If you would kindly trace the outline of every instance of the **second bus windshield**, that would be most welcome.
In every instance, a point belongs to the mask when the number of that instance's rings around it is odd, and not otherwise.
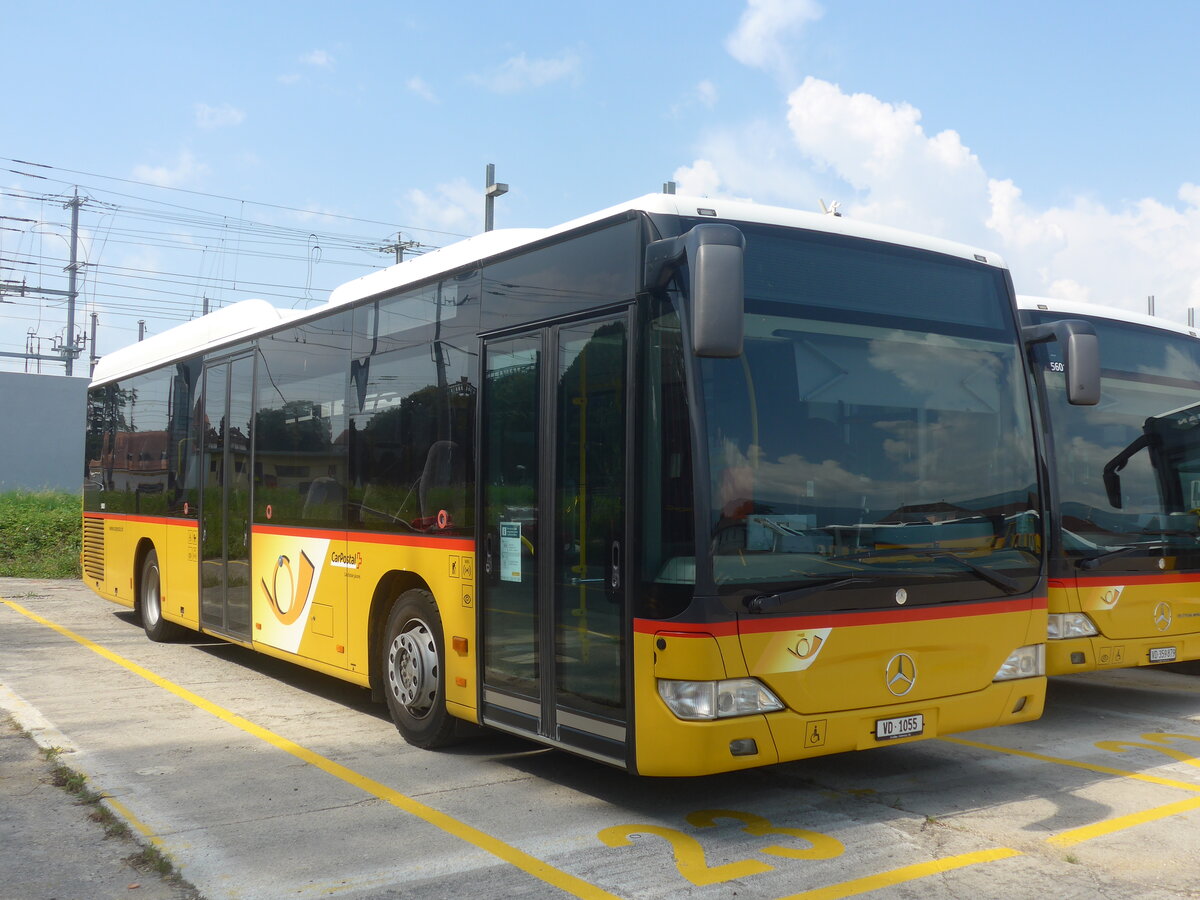
[[[1107,568],[1154,568],[1155,558],[1165,552],[1196,551],[1200,535],[1193,510],[1200,502],[1200,493],[1189,479],[1186,494],[1169,504],[1159,477],[1174,477],[1172,472],[1155,472],[1153,455],[1146,449],[1131,454],[1119,471],[1119,496],[1111,499],[1103,477],[1106,467],[1143,434],[1149,421],[1194,404],[1200,394],[1200,340],[1135,324],[1097,318],[1091,320],[1099,337],[1103,358],[1101,403],[1093,407],[1074,407],[1067,404],[1061,377],[1046,377],[1061,514],[1062,552],[1077,561],[1091,558]],[[1055,347],[1047,346],[1049,365],[1059,359]],[[1064,317],[1043,312],[1042,320]]]

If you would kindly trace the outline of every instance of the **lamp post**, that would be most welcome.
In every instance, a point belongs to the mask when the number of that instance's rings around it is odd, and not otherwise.
[[[494,178],[495,172],[495,164],[488,163],[486,169],[485,200],[485,222],[484,231],[492,231],[494,226],[494,204],[495,198],[508,192],[508,185],[504,183],[496,183]]]

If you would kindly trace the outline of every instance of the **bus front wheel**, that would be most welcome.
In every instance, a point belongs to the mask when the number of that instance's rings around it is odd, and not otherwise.
[[[155,550],[151,548],[144,558],[140,575],[138,597],[138,609],[145,632],[153,642],[167,642],[179,639],[184,634],[186,629],[163,618],[162,612],[161,579],[158,558]]]
[[[392,608],[387,621],[383,646],[382,670],[384,691],[391,716],[400,733],[409,744],[425,749],[433,749],[451,743],[455,732],[455,719],[446,711],[444,677],[444,644],[440,615],[430,591],[414,589],[402,594]]]

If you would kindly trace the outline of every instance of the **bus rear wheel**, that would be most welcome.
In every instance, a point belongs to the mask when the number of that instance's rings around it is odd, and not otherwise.
[[[183,627],[164,619],[162,615],[161,588],[161,578],[156,550],[151,549],[144,558],[140,574],[138,597],[138,608],[145,633],[154,642],[169,642],[179,639],[187,631]]]
[[[385,628],[382,665],[383,687],[391,716],[400,733],[409,744],[425,749],[433,749],[452,743],[455,735],[455,719],[446,711],[444,675],[444,645],[441,618],[433,598],[428,590],[414,589],[402,594],[391,609]]]

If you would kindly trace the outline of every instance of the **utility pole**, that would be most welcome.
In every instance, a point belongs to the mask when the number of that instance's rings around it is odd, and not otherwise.
[[[494,224],[494,199],[508,192],[509,188],[507,183],[495,183],[495,164],[488,163],[486,169],[485,202],[485,232],[493,230]]]
[[[90,350],[90,367],[89,376],[94,375],[94,369],[99,358],[96,352],[96,342],[98,318],[98,313],[94,312],[91,315]]]
[[[402,234],[398,233],[396,242],[382,247],[382,251],[386,252],[393,251],[395,255],[395,262],[398,264],[404,262],[404,254],[406,250],[415,249],[421,246],[419,242],[410,240],[408,241],[403,240]]]
[[[65,361],[66,376],[72,376],[74,358],[78,351],[75,336],[75,307],[77,295],[76,277],[77,273],[77,252],[79,209],[81,205],[76,185],[73,199],[65,205],[71,209],[71,230],[68,293],[68,312],[66,338],[62,350]]]
[[[82,352],[81,344],[75,337],[75,308],[78,295],[77,274],[80,265],[78,261],[78,231],[79,209],[85,201],[79,198],[77,185],[72,199],[64,203],[64,208],[71,208],[71,233],[69,245],[70,259],[66,269],[69,280],[67,291],[37,286],[29,286],[24,279],[19,282],[10,280],[0,281],[0,303],[5,295],[24,297],[35,295],[46,295],[66,298],[68,306],[67,328],[65,338],[61,345],[53,346],[54,356],[35,352],[29,344],[25,353],[0,352],[0,357],[13,357],[39,361],[56,361],[65,364],[65,375],[72,376],[74,359]]]

